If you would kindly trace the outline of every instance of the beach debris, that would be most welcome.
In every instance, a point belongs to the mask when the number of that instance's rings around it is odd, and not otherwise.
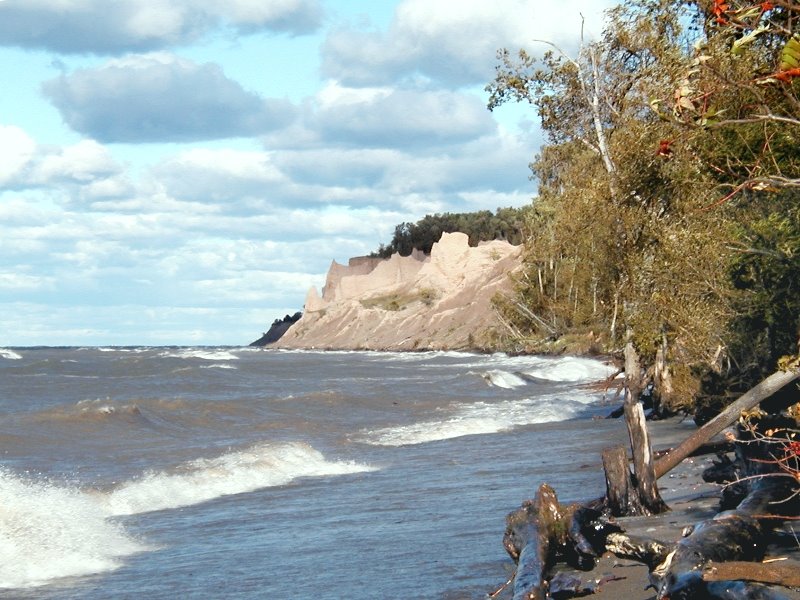
[[[750,581],[776,583],[787,587],[793,585],[790,581],[800,582],[796,569],[792,578],[780,578],[781,569],[776,565],[764,565],[762,561],[775,528],[787,519],[796,519],[800,505],[800,457],[794,452],[795,420],[788,417],[751,412],[742,414],[737,429],[736,452],[742,475],[735,482],[741,492],[732,510],[724,510],[712,518],[695,524],[677,543],[661,564],[652,567],[652,558],[648,561],[658,600],[679,600],[695,598],[718,598],[775,599],[786,597],[780,592]],[[607,543],[607,548],[612,549],[615,542],[614,536],[609,536],[612,547]],[[768,570],[773,579],[766,578]]]
[[[712,562],[707,565],[703,571],[702,576],[705,581],[743,580],[771,584],[776,584],[788,587],[800,587],[800,561],[786,559],[780,562],[757,562],[733,561],[717,563]]]
[[[511,557],[517,564],[513,585],[513,600],[544,600],[552,590],[551,570],[560,559],[573,567],[582,570],[591,569],[595,564],[596,559],[604,550],[605,539],[611,532],[621,530],[614,522],[600,519],[601,513],[593,507],[574,504],[566,506],[559,503],[555,490],[547,484],[541,484],[533,500],[524,501],[522,506],[506,517],[507,528],[502,543]],[[556,580],[556,590],[561,598],[566,597],[571,584],[562,578]],[[587,586],[581,586],[584,592],[589,593]]]

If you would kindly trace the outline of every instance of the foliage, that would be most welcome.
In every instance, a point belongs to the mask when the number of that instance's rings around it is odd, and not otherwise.
[[[402,223],[396,226],[392,241],[386,246],[382,245],[372,256],[387,258],[396,252],[405,257],[410,255],[414,249],[429,254],[434,243],[438,242],[443,233],[461,232],[469,235],[469,244],[475,246],[481,241],[488,241],[496,239],[504,239],[515,245],[522,243],[527,208],[512,208],[498,208],[494,214],[488,210],[466,213],[448,213],[428,215],[415,223]]]
[[[631,0],[611,11],[601,40],[582,44],[574,57],[547,42],[539,58],[526,51],[500,50],[496,78],[488,86],[490,110],[507,101],[528,101],[538,112],[548,141],[530,167],[539,182],[539,195],[527,217],[524,270],[517,278],[515,295],[499,300],[498,307],[518,346],[535,349],[537,344],[576,331],[590,332],[612,351],[631,340],[648,365],[664,358],[673,365],[653,378],[656,394],[673,407],[689,404],[704,382],[725,380],[746,387],[775,366],[780,356],[797,352],[800,305],[800,225],[798,203],[800,188],[800,39],[796,32],[800,6],[797,2],[755,3],[739,1]]]

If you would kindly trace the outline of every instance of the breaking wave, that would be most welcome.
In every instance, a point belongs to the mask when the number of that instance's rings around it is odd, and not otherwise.
[[[91,490],[26,479],[0,467],[0,588],[24,588],[45,585],[57,579],[111,571],[121,567],[124,557],[154,549],[131,534],[115,517],[194,505],[221,497],[289,483],[300,477],[330,476],[370,471],[372,467],[347,461],[330,461],[309,445],[300,442],[276,445],[262,444],[243,450],[230,452],[215,458],[194,460],[169,471],[152,472],[107,491]]]
[[[511,389],[525,386],[528,382],[520,376],[516,374],[500,370],[492,370],[482,374],[482,377],[491,385],[502,388]]]
[[[232,452],[213,459],[198,459],[185,464],[171,472],[161,472],[149,473],[136,480],[125,483],[108,494],[102,501],[112,515],[128,515],[192,505],[224,496],[287,484],[300,477],[329,476],[371,471],[372,467],[348,461],[329,461],[318,451],[304,443],[289,443],[279,445],[261,444],[245,450]]]
[[[0,348],[0,358],[12,360],[16,360],[23,359],[21,355],[14,351],[6,348]]]
[[[595,399],[577,394],[571,394],[571,400],[566,400],[556,396],[491,403],[479,402],[474,404],[457,406],[454,416],[441,420],[434,420],[407,425],[362,432],[356,437],[356,441],[373,445],[392,446],[414,445],[471,435],[490,434],[510,430],[516,427],[533,424],[567,420],[575,416]]]
[[[237,360],[240,358],[228,350],[208,349],[189,348],[180,350],[161,353],[161,357],[188,359],[194,358],[206,360],[222,361],[227,360]]]
[[[0,515],[0,588],[19,588],[40,586],[59,578],[111,571],[121,566],[121,558],[149,549],[146,545],[134,538],[119,524],[107,519],[108,515],[100,511],[90,496],[78,489],[20,478],[6,470],[0,469],[0,495],[2,502]]]

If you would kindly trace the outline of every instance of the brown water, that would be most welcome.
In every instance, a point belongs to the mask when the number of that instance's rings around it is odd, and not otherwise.
[[[282,352],[240,348],[21,348],[0,351],[0,597],[39,598],[179,597],[380,599],[481,598],[506,579],[512,566],[501,545],[505,516],[544,481],[552,482],[564,500],[598,496],[604,487],[598,452],[612,439],[626,436],[622,422],[591,419],[607,411],[600,394],[582,389],[579,384],[605,376],[611,369],[596,361],[572,358],[508,357],[504,355]]]

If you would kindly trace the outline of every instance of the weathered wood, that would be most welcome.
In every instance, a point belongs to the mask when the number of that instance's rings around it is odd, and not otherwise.
[[[679,541],[666,563],[658,570],[662,571],[658,597],[695,598],[704,597],[705,589],[702,576],[703,567],[710,561],[719,562],[731,560],[760,561],[764,553],[764,535],[758,520],[746,514],[731,511],[726,513],[721,513],[714,518],[697,524],[689,535]]]
[[[563,560],[575,568],[586,570],[592,568],[598,555],[605,551],[605,539],[610,532],[617,532],[621,529],[616,523],[601,519],[600,500],[590,502],[598,507],[577,504],[561,505],[554,490],[546,484],[542,484],[533,500],[524,502],[522,506],[508,515],[506,519],[507,526],[503,541],[504,547],[517,564],[513,585],[513,600],[539,600],[547,597],[550,576],[555,562]]]
[[[513,600],[545,600],[547,592],[547,576],[553,564],[557,546],[566,535],[566,528],[557,528],[556,524],[564,517],[555,492],[550,486],[542,483],[533,501],[526,502],[523,506],[507,516],[507,527],[504,539],[504,546],[509,554],[518,564],[513,586]]]
[[[705,581],[744,580],[770,584],[776,584],[786,587],[800,587],[800,561],[785,560],[778,562],[763,563],[757,562],[735,561],[717,563],[715,562],[709,563],[703,571],[702,576]]]
[[[700,446],[689,454],[689,457],[694,457],[723,452],[732,452],[734,449],[734,445],[731,441],[723,439],[724,440],[716,440],[701,444]],[[666,456],[676,448],[671,447],[669,448],[654,450],[654,456],[657,461]]]
[[[630,339],[625,345],[625,376],[626,386],[624,403],[623,407],[631,445],[635,475],[636,479],[635,484],[639,502],[645,514],[657,514],[667,511],[668,507],[661,497],[658,488],[655,474],[653,454],[643,408],[639,398],[642,389],[641,372],[637,353]]]
[[[606,507],[613,516],[633,515],[641,514],[641,508],[636,491],[632,486],[628,455],[624,446],[617,446],[605,449],[602,453],[602,459],[606,481]]]
[[[751,410],[763,400],[771,396],[788,384],[800,377],[800,371],[779,371],[771,375],[744,394],[719,414],[691,435],[666,456],[655,463],[655,472],[656,478],[660,478],[678,465],[692,452],[731,425],[735,423],[742,411]]]
[[[776,446],[772,437],[778,430],[772,429],[777,417],[769,416],[762,421],[746,421],[741,424],[736,450],[743,463],[748,493],[735,509],[722,512],[712,519],[699,523],[686,537],[679,541],[669,559],[658,569],[660,577],[658,598],[714,598],[718,590],[732,589],[726,584],[736,585],[737,598],[770,598],[781,597],[777,593],[757,585],[743,582],[710,583],[705,579],[704,572],[708,564],[732,561],[761,562],[769,539],[770,528],[784,519],[797,514],[798,504],[798,482],[782,471],[786,464],[773,458]],[[770,441],[765,440],[768,431]]]
[[[605,548],[620,558],[626,558],[640,562],[647,565],[652,572],[658,565],[663,564],[671,550],[667,544],[655,539],[632,536],[622,532],[613,532],[606,537]]]

